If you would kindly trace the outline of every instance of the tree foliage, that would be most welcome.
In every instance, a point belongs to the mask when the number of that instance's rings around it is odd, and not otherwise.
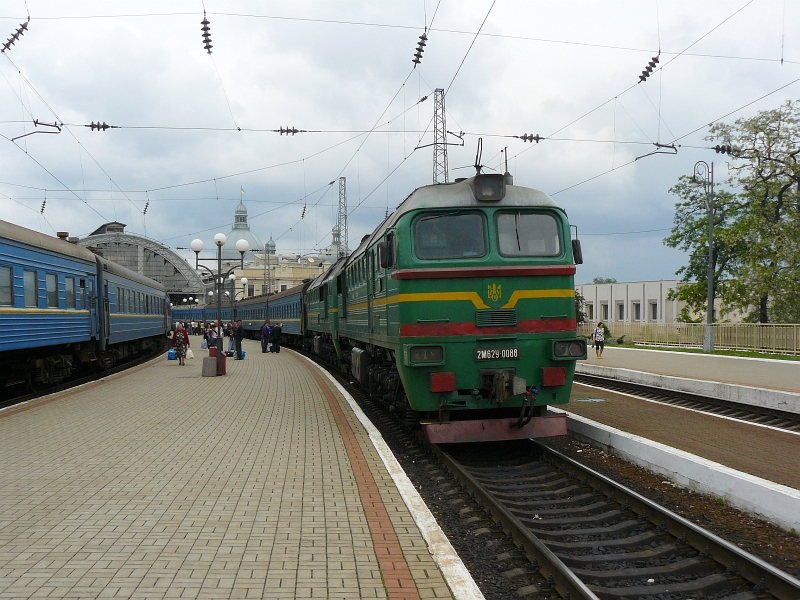
[[[592,281],[593,284],[600,284],[617,283],[617,280],[614,278],[595,277]]]
[[[691,183],[689,176],[682,176],[670,192],[678,197],[672,231],[664,241],[667,246],[680,249],[689,255],[688,264],[680,268],[676,273],[684,284],[676,290],[671,290],[668,299],[678,299],[686,303],[678,319],[685,322],[703,322],[707,304],[708,226],[708,215],[705,190]],[[715,190],[713,202],[714,210],[714,250],[713,254],[714,296],[727,298],[731,278],[735,276],[738,256],[741,250],[738,245],[737,237],[732,231],[738,220],[739,204],[735,196],[725,190]],[[724,302],[722,312],[727,312],[734,307]]]
[[[788,102],[776,109],[759,112],[754,117],[738,119],[734,124],[718,123],[711,126],[708,141],[733,145],[728,182],[733,192],[715,192],[715,203],[721,210],[715,213],[715,295],[722,298],[724,310],[737,309],[748,315],[748,320],[762,322],[800,322],[800,161],[800,102]],[[692,282],[677,292],[676,297],[686,300],[690,311],[705,303],[705,256],[701,247],[707,246],[707,219],[702,191],[690,187],[688,178],[682,177],[670,191],[678,196],[674,226],[665,244],[690,252],[689,264],[678,271],[685,282]]]

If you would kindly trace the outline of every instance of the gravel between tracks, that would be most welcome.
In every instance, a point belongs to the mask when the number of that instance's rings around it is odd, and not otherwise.
[[[714,497],[697,493],[666,480],[661,475],[655,474],[596,448],[566,437],[539,440],[546,445],[615,480],[642,495],[660,504],[696,524],[737,545],[741,548],[796,577],[800,577],[800,538],[768,522],[718,502]]]

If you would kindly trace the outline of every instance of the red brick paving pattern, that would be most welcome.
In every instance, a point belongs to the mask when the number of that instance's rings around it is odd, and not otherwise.
[[[383,577],[389,599],[419,599],[420,597],[407,563],[404,557],[395,531],[363,452],[335,396],[330,388],[330,384],[313,366],[310,370],[325,395],[343,439],[357,482],[361,499],[367,518],[381,572]]]

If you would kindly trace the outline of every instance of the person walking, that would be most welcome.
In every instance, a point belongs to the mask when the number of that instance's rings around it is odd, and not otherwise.
[[[282,329],[282,323],[279,323],[271,328],[270,341],[272,345],[271,348],[271,352],[280,353],[280,348]]]
[[[185,361],[187,350],[190,345],[188,332],[184,328],[182,324],[178,323],[177,328],[171,340],[171,345],[175,350],[176,357],[178,358],[178,364],[182,366],[185,365]]]
[[[241,320],[237,320],[233,331],[233,335],[235,342],[235,347],[236,355],[235,360],[242,360],[242,341],[245,335],[245,331]]]
[[[271,332],[271,328],[267,319],[261,327],[261,341],[262,353],[267,353],[268,351],[269,341]]]
[[[596,356],[598,359],[602,359],[602,354],[604,349],[604,345],[605,329],[603,323],[599,322],[597,326],[594,330],[592,334],[593,345],[596,351]]]

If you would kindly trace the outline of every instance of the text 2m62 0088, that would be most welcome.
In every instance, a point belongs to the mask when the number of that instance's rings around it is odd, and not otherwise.
[[[511,348],[482,348],[474,350],[474,360],[478,361],[501,360],[515,360],[519,359],[519,347],[513,347]]]

